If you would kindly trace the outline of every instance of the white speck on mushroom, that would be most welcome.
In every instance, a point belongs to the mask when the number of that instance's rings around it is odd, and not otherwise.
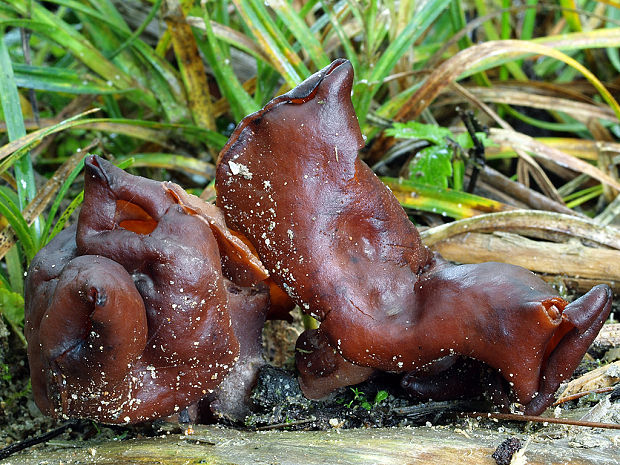
[[[229,161],[228,163],[232,174],[235,175],[239,175],[239,174],[243,177],[248,180],[252,179],[252,174],[247,166],[240,163],[232,162],[234,161]]]

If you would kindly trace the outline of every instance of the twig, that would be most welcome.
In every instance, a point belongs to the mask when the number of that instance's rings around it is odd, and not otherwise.
[[[264,426],[258,427],[256,429],[257,431],[261,431],[279,429],[287,427],[292,426],[300,425],[310,423],[316,421],[316,418],[309,418],[311,419],[306,419],[282,423],[272,424]]]
[[[75,426],[80,423],[80,420],[72,420],[55,429],[43,434],[14,443],[0,450],[0,461],[20,451],[35,445],[46,442],[61,434],[71,427]]]
[[[547,423],[559,424],[573,426],[597,428],[616,429],[620,430],[620,424],[615,424],[566,419],[554,418],[538,416],[500,413],[463,412],[458,415],[473,418],[483,418],[513,421]]]
[[[611,392],[616,388],[613,386],[608,386],[610,387],[605,387],[587,391],[579,392],[559,399],[551,405],[556,406],[569,401],[576,400],[587,395],[591,394],[595,394]]]

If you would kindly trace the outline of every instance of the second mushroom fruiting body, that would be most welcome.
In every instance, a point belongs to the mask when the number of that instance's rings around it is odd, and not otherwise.
[[[179,186],[130,175],[98,157],[87,157],[85,164],[85,196],[77,225],[63,231],[38,253],[30,266],[26,283],[26,333],[34,399],[41,410],[52,416],[89,418],[107,423],[135,423],[171,415],[207,397],[216,409],[233,416],[243,416],[243,398],[248,392],[261,359],[260,333],[269,307],[269,290],[263,282],[267,276],[266,270],[242,240],[230,233],[218,208],[184,192]],[[222,380],[229,390],[222,390]]]
[[[310,398],[320,398],[339,387],[354,384],[368,378],[375,370],[406,373],[402,384],[411,391],[436,398],[447,390],[455,367],[479,373],[481,365],[492,369],[500,383],[493,382],[499,403],[518,400],[526,413],[538,413],[549,405],[560,382],[571,375],[610,312],[612,295],[609,287],[602,284],[571,304],[558,296],[554,290],[528,270],[507,264],[489,263],[456,266],[441,259],[422,244],[418,232],[394,197],[357,155],[364,142],[351,101],[353,71],[349,62],[339,59],[286,94],[273,99],[262,110],[245,118],[238,126],[218,159],[216,182],[219,203],[230,226],[248,237],[274,280],[307,313],[321,321],[319,329],[306,331],[298,343],[297,363],[303,390]],[[459,382],[464,385],[481,382],[470,377]]]

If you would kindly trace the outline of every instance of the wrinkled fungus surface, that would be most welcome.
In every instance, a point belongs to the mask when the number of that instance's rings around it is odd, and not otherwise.
[[[34,399],[43,412],[54,417],[83,417],[109,423],[133,423],[171,415],[207,396],[218,409],[233,416],[243,413],[243,402],[260,361],[260,333],[269,304],[269,291],[264,282],[267,272],[241,239],[230,233],[218,208],[184,192],[179,186],[130,175],[97,157],[88,157],[85,164],[85,197],[77,225],[60,233],[33,260],[26,281],[26,333]],[[223,392],[220,384],[224,378],[234,393]]]
[[[490,388],[496,402],[506,408],[508,401],[519,401],[527,413],[538,413],[549,405],[560,382],[571,375],[611,309],[611,290],[605,284],[594,288],[582,298],[569,304],[533,273],[516,266],[498,263],[454,266],[424,247],[417,231],[392,194],[357,156],[363,140],[351,101],[353,71],[349,61],[337,60],[286,94],[278,97],[240,123],[218,159],[216,182],[219,202],[231,227],[247,236],[274,280],[307,313],[322,321],[319,329],[304,333],[298,342],[297,364],[302,387],[307,396],[318,399],[336,388],[359,382],[377,370],[406,373],[402,384],[414,395],[436,398],[448,391],[456,396]],[[461,372],[483,374],[490,368],[495,375],[457,377]],[[464,388],[446,389],[451,384],[461,384]]]

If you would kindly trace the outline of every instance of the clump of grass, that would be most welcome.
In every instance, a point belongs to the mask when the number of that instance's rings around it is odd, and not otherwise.
[[[614,222],[620,211],[618,168],[620,161],[618,87],[620,32],[620,11],[610,2],[590,2],[579,8],[569,1],[553,5],[531,1],[516,7],[510,2],[493,3],[439,0],[355,1],[239,0],[212,2],[169,0],[91,0],[36,2],[25,0],[0,0],[0,95],[3,123],[0,127],[0,291],[2,314],[17,332],[23,323],[23,274],[35,253],[63,228],[81,201],[80,173],[86,152],[102,154],[151,177],[176,180],[198,192],[212,180],[216,155],[236,122],[340,56],[350,59],[356,74],[352,98],[368,146],[361,156],[376,169],[417,222],[440,224],[445,216],[459,219],[517,208],[544,209],[593,218],[600,226]],[[472,145],[455,107],[470,108],[488,129],[480,161],[469,155]],[[463,192],[474,172],[481,174],[474,193]]]

